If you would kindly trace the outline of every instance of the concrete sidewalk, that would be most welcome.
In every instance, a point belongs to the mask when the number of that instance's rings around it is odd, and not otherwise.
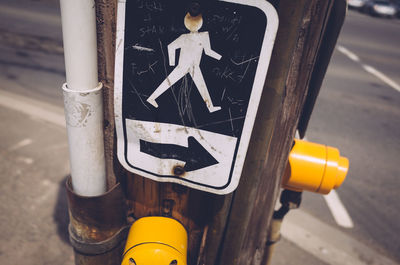
[[[33,115],[28,115],[0,105],[0,167],[0,202],[0,264],[5,265],[23,264],[28,265],[43,265],[48,264],[73,265],[73,252],[69,244],[67,226],[69,222],[67,209],[66,196],[64,189],[64,181],[69,172],[68,153],[65,130],[63,127],[39,119]],[[23,106],[25,102],[17,102],[19,106]],[[0,98],[4,100],[4,95],[0,94]]]

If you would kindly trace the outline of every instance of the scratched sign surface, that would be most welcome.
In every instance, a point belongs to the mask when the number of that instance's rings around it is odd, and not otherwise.
[[[177,0],[129,0],[119,2],[118,11],[115,77],[115,113],[118,143],[118,157],[122,165],[130,171],[157,181],[173,182],[209,192],[220,194],[232,192],[238,185],[269,63],[278,23],[278,19],[274,9],[267,1],[244,0],[214,1],[205,8],[200,15],[192,16],[188,13],[185,2]]]

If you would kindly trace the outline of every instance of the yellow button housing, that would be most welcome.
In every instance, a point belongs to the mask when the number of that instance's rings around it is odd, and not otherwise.
[[[187,233],[184,227],[179,222],[172,218],[151,216],[153,217],[143,217],[134,222],[130,229],[125,247],[122,265],[174,265],[187,265]]]
[[[289,160],[282,181],[282,186],[287,189],[297,191],[305,190],[323,194],[328,194],[331,190],[339,187],[345,179],[349,166],[349,162],[347,158],[340,156],[339,150],[336,148],[314,143],[296,139],[295,144],[289,155]]]

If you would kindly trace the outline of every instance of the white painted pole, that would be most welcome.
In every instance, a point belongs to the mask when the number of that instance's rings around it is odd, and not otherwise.
[[[66,81],[70,90],[85,90],[94,88],[98,86],[97,59],[96,21],[95,8],[95,4],[94,0],[60,0],[63,36],[64,49],[66,72]]]
[[[96,21],[95,4],[93,0],[60,0],[63,34],[66,75],[66,82],[63,86],[64,101],[70,157],[72,185],[75,193],[84,196],[97,196],[103,194],[106,190],[106,182],[103,134],[103,109],[102,84],[98,82],[97,65]]]

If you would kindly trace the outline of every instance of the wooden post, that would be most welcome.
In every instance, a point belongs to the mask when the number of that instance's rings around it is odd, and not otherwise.
[[[109,187],[120,181],[125,188],[130,217],[137,218],[152,215],[169,216],[179,220],[186,228],[189,234],[189,265],[200,264],[212,265],[221,264],[263,264],[266,259],[264,254],[268,228],[280,185],[280,180],[286,165],[288,155],[303,107],[326,25],[334,0],[276,0],[270,1],[278,11],[280,22],[276,41],[265,85],[241,179],[238,189],[231,194],[223,196],[206,193],[181,186],[176,184],[160,183],[129,173],[122,169],[116,157],[116,145],[113,100],[113,79],[114,67],[116,0],[96,0],[98,26],[99,78],[104,83],[105,119],[105,137],[106,161]]]

